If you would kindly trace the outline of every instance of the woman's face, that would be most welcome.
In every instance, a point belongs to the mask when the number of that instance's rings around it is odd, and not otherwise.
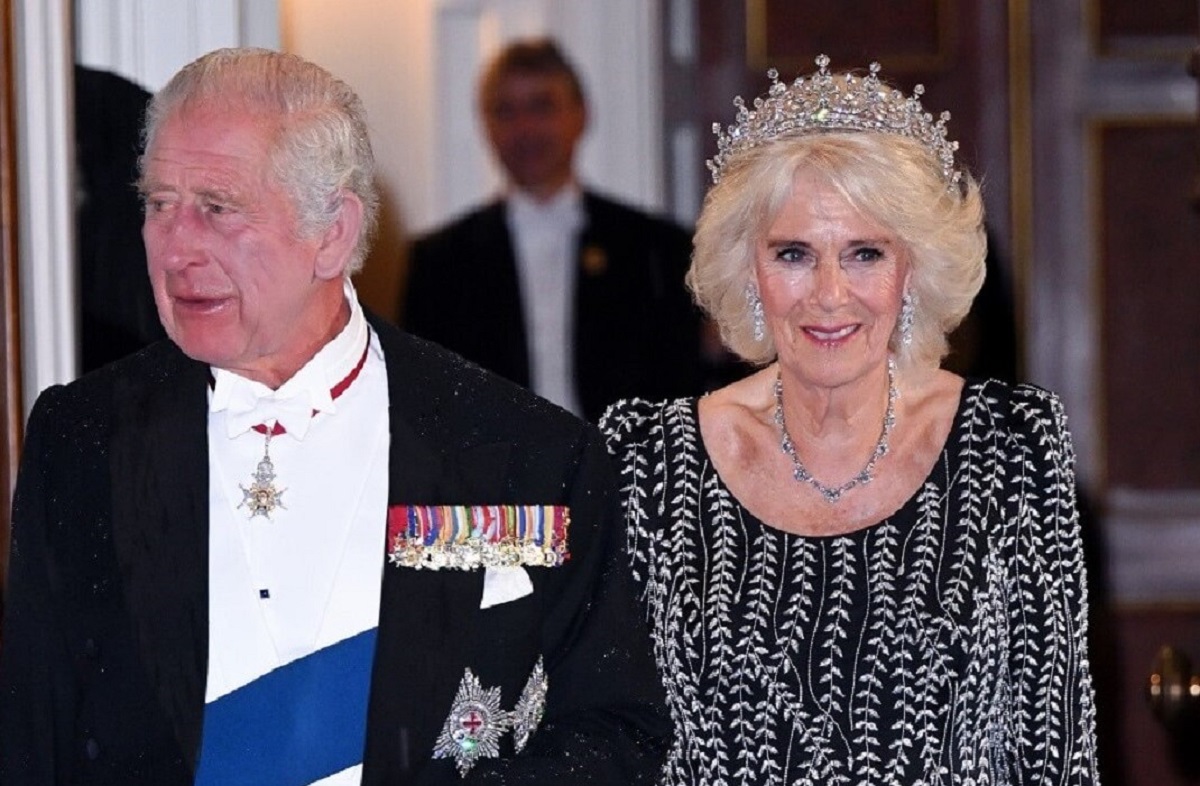
[[[766,325],[774,340],[782,369],[803,384],[833,389],[853,382],[886,365],[889,341],[897,321],[910,266],[910,252],[895,232],[872,221],[853,208],[833,187],[803,168],[794,176],[792,193],[756,245],[755,276],[763,306]]]

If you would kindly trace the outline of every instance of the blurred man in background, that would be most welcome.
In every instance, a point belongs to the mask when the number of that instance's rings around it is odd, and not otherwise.
[[[505,194],[414,243],[403,320],[409,331],[442,344],[592,421],[610,402],[629,396],[662,397],[698,393],[701,382],[699,317],[682,282],[690,258],[690,235],[683,227],[601,196],[580,183],[575,168],[576,150],[587,126],[588,108],[578,75],[554,41],[537,39],[514,42],[502,50],[484,70],[479,87],[479,109],[490,145],[507,178]]]

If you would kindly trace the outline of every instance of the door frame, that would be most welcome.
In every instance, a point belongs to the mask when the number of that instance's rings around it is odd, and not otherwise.
[[[11,505],[22,433],[20,350],[18,254],[18,209],[16,167],[15,94],[13,17],[11,0],[0,0],[0,301],[3,305],[3,313],[0,317],[0,362],[4,367],[4,384],[0,388],[0,607],[7,575]]]

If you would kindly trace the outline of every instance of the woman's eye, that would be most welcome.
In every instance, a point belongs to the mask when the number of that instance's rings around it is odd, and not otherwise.
[[[803,262],[807,257],[805,250],[801,247],[797,246],[783,246],[776,250],[776,258],[781,261],[791,263]]]
[[[856,262],[867,263],[876,262],[884,257],[884,253],[880,249],[872,247],[865,247],[857,249],[854,253],[853,258]]]

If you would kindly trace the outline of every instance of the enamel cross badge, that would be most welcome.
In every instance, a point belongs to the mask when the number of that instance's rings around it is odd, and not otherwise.
[[[514,749],[517,754],[523,751],[543,718],[548,690],[548,681],[541,658],[539,657],[513,711],[507,712],[501,709],[501,689],[497,687],[485,689],[470,668],[466,669],[449,714],[435,743],[433,758],[453,758],[460,775],[465,776],[480,758],[495,758],[500,755],[499,743],[503,735],[511,728],[514,736]]]
[[[244,496],[239,508],[246,506],[252,519],[260,515],[270,519],[273,511],[277,508],[285,509],[281,498],[286,489],[278,489],[275,484],[276,473],[269,452],[271,436],[268,432],[264,449],[264,454],[252,476],[252,482],[249,487],[239,484]]]
[[[499,756],[499,740],[509,727],[509,715],[500,708],[501,692],[499,687],[484,689],[472,671],[468,667],[460,685],[450,713],[435,743],[433,758],[454,758],[459,774],[465,776],[480,758],[494,758]]]

